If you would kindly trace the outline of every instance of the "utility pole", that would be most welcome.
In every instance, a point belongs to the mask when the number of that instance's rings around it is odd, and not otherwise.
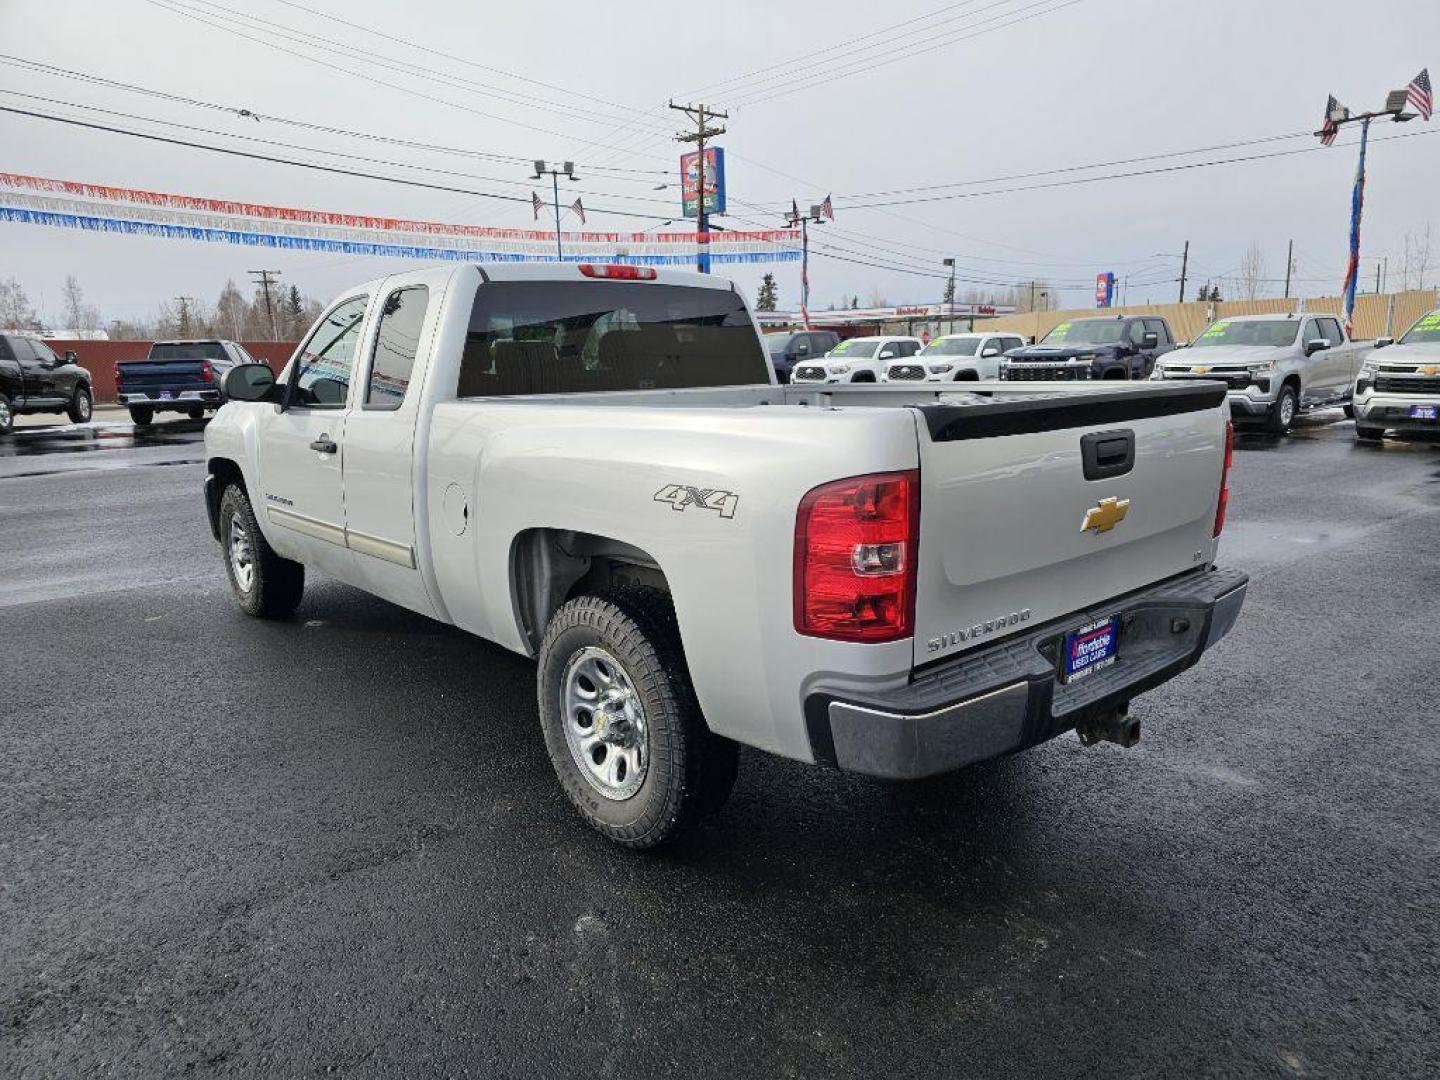
[[[574,162],[564,161],[561,169],[547,168],[545,160],[534,159],[534,175],[530,178],[537,180],[548,174],[552,179],[552,193],[556,235],[557,261],[563,261],[563,251],[561,239],[561,213],[558,200],[558,175],[566,175],[569,180],[574,181],[579,179],[574,173]]]
[[[1179,283],[1179,302],[1184,304],[1184,299],[1188,266],[1188,257],[1189,241],[1185,240],[1182,256],[1182,265]]]
[[[179,333],[182,338],[188,338],[191,333],[190,319],[188,305],[197,302],[195,298],[184,296],[175,297],[179,307]]]
[[[811,205],[809,212],[805,214],[799,213],[797,201],[792,198],[792,210],[785,218],[786,227],[794,229],[798,224],[802,232],[801,303],[802,319],[807,330],[812,328],[808,312],[809,294],[808,261],[808,223],[823,224],[825,219],[820,205]]]
[[[1284,298],[1289,298],[1291,285],[1291,277],[1293,266],[1293,238],[1288,243],[1284,292]]]
[[[949,316],[949,332],[953,334],[955,330],[954,308],[955,300],[955,284],[956,280],[955,261],[953,257],[943,258],[943,265],[949,267],[950,271],[948,291],[947,312]],[[973,327],[973,317],[971,323]]]
[[[1358,279],[1360,254],[1360,235],[1366,177],[1366,158],[1370,125],[1373,119],[1387,117],[1396,122],[1407,122],[1417,115],[1406,110],[1411,100],[1411,90],[1416,84],[1413,80],[1409,87],[1389,92],[1383,108],[1353,115],[1331,95],[1321,130],[1315,132],[1325,146],[1331,145],[1340,129],[1346,124],[1358,122],[1361,126],[1359,152],[1351,199],[1351,219],[1349,233],[1349,256],[1343,284],[1343,321],[1346,334],[1353,333],[1353,316]],[[1427,84],[1425,91],[1428,98],[1429,88]]]
[[[278,283],[281,272],[269,270],[249,270],[248,272],[262,288],[268,320],[270,324],[272,335],[271,340],[279,340],[271,294],[271,286]]]
[[[708,126],[711,119],[728,119],[728,114],[711,109],[703,104],[678,106],[671,100],[669,108],[686,114],[696,125],[696,131],[678,133],[675,141],[695,143],[697,152],[698,176],[696,194],[697,271],[708,274],[710,266],[709,257],[705,250],[708,228],[705,196],[706,142],[725,133],[727,128]]]

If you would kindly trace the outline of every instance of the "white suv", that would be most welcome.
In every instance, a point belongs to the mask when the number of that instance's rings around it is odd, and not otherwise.
[[[922,349],[922,343],[918,338],[899,336],[854,337],[841,342],[827,354],[818,360],[796,365],[792,371],[792,383],[811,383],[878,382],[890,361],[914,356]]]
[[[930,382],[998,379],[1000,359],[1009,350],[1021,347],[1025,343],[1018,335],[977,332],[967,332],[942,336],[933,340],[913,358],[891,361],[881,376],[881,382]]]

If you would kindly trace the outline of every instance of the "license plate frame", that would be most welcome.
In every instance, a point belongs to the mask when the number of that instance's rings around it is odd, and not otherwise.
[[[174,395],[172,391],[162,390],[158,392],[157,400],[173,400]]]
[[[1416,420],[1436,421],[1440,419],[1440,405],[1434,404],[1414,404],[1409,407],[1409,419]]]
[[[1118,661],[1120,614],[1113,614],[1108,617],[1090,622],[1065,633],[1061,641],[1059,678],[1062,684],[1072,683],[1112,666]]]

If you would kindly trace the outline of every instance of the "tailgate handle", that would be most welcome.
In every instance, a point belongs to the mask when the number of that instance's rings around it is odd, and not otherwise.
[[[1092,433],[1081,437],[1081,447],[1083,468],[1085,480],[1098,480],[1123,475],[1131,471],[1134,463],[1134,433],[1130,428],[1112,431]]]

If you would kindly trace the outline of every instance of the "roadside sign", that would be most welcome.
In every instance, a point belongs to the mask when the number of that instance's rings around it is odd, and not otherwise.
[[[1098,274],[1096,280],[1095,299],[1097,308],[1106,308],[1113,305],[1115,290],[1115,274],[1110,272]]]
[[[719,215],[726,213],[726,195],[723,147],[707,147],[705,151],[705,213]],[[699,151],[692,151],[681,155],[682,202],[683,216],[694,219],[698,214]]]

